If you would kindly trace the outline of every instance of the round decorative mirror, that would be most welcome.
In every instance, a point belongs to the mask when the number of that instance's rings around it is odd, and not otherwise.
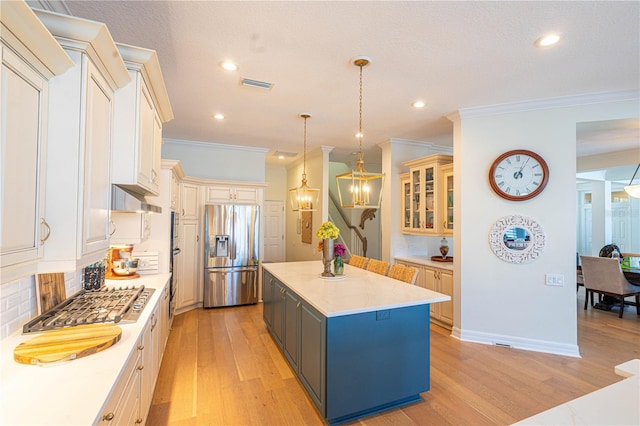
[[[489,242],[492,250],[497,257],[504,261],[511,263],[529,263],[538,257],[542,252],[545,246],[545,235],[541,226],[534,220],[528,217],[517,215],[510,215],[499,219],[494,225],[491,230],[489,238]]]

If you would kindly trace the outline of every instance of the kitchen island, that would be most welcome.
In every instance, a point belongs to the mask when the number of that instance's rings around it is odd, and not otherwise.
[[[320,261],[298,262],[263,264],[263,280],[264,320],[271,334],[321,415],[331,424],[341,423],[420,400],[420,394],[430,388],[429,304],[451,300],[449,296],[347,265],[344,277],[320,278],[323,267]]]

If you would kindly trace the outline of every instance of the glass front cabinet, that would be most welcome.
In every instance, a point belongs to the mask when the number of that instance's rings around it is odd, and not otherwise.
[[[431,155],[402,163],[409,168],[409,173],[400,176],[401,180],[403,199],[403,205],[402,232],[410,234],[431,235],[453,235],[453,157],[449,155]]]

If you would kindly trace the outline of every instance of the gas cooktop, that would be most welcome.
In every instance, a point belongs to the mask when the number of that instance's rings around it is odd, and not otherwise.
[[[27,323],[23,327],[23,333],[30,333],[51,330],[79,325],[102,323],[131,323],[136,322],[148,300],[156,289],[141,287],[104,288],[97,290],[82,290],[73,296]]]

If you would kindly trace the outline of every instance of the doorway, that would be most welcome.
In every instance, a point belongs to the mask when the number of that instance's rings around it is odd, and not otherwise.
[[[264,222],[265,226],[264,235],[264,253],[263,262],[284,262],[286,253],[285,250],[285,222],[284,201],[264,201]]]

